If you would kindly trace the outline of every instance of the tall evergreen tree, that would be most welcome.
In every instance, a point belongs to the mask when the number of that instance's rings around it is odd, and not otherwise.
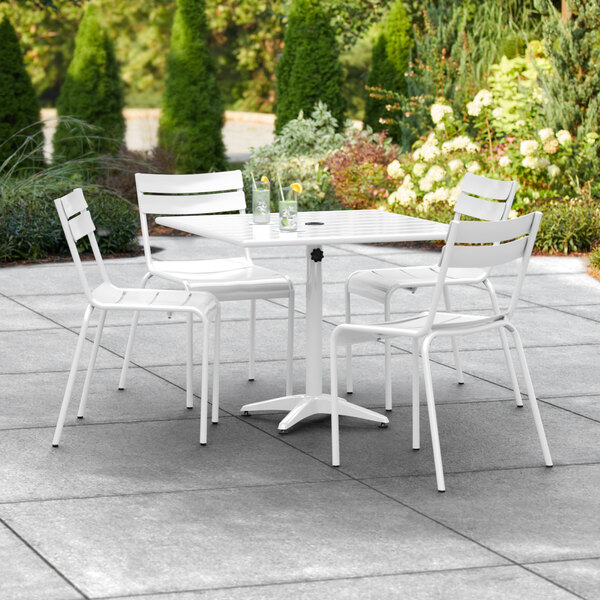
[[[204,0],[178,0],[172,30],[170,51],[167,63],[166,89],[163,98],[163,107],[159,130],[159,147],[174,153],[177,171],[181,173],[206,172],[225,168],[225,151],[222,135],[224,119],[224,108],[219,88],[216,67],[207,46],[207,25]]]
[[[381,118],[389,119],[389,114],[384,107],[391,102],[386,96],[379,93],[372,88],[378,88],[384,91],[396,92],[401,95],[406,95],[406,84],[404,75],[408,69],[410,50],[412,46],[411,25],[405,9],[403,0],[396,0],[392,5],[385,21],[384,32],[379,37],[372,51],[371,66],[367,79],[367,96],[365,106],[365,123],[371,126],[375,132],[387,128],[395,139],[397,135],[397,127],[380,123]]]
[[[21,156],[29,158],[18,162],[24,166],[31,166],[43,160],[41,153],[34,150],[41,147],[40,141],[42,128],[40,123],[38,102],[29,76],[25,68],[17,34],[6,17],[0,24],[0,166],[15,152]],[[15,164],[11,160],[8,164]]]
[[[79,135],[73,130],[72,124],[63,121],[59,122],[54,138],[54,160],[73,159],[90,152],[100,154],[115,153],[124,140],[125,126],[123,114],[124,101],[123,86],[112,43],[107,32],[99,25],[96,6],[91,1],[87,6],[75,39],[75,51],[57,102],[58,115],[76,117],[95,127],[94,131],[85,136]]]
[[[551,73],[541,73],[540,81],[547,94],[546,114],[550,125],[556,129],[565,129],[573,133],[577,133],[579,137],[591,132],[600,133],[600,46],[598,42],[598,33],[600,29],[600,0],[569,0],[568,7],[570,14],[566,20],[561,19],[560,13],[549,3],[545,3],[544,26],[544,38],[546,49],[552,68]]]
[[[294,0],[290,13],[284,39],[284,50],[276,68],[276,115],[275,130],[278,134],[287,122],[298,117],[301,110],[307,115],[311,114],[316,102],[321,101],[326,104],[329,110],[337,121],[339,130],[343,125],[346,101],[342,93],[343,70],[340,62],[337,40],[329,17],[318,0]]]

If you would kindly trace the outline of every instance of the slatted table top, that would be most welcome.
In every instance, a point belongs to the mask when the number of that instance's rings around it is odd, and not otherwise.
[[[161,225],[201,236],[233,243],[244,247],[301,245],[312,246],[320,246],[328,244],[442,240],[446,238],[448,230],[447,224],[376,210],[347,210],[343,211],[314,211],[298,213],[298,230],[294,232],[280,232],[278,213],[271,214],[270,225],[254,225],[251,214],[174,216],[156,218],[156,222]]]

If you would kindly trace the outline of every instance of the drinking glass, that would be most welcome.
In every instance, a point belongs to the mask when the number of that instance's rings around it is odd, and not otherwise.
[[[279,223],[281,231],[296,231],[298,222],[298,213],[297,192],[289,188],[284,188],[285,196],[279,198]]]
[[[252,191],[253,217],[253,222],[256,224],[268,224],[270,221],[270,182],[258,181],[254,183]]]

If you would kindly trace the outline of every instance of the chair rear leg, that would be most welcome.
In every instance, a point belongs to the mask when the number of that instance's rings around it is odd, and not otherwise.
[[[346,364],[346,394],[353,394],[352,360],[352,345],[347,343],[345,348]],[[346,281],[345,288],[345,323],[351,323],[351,299],[348,285],[348,281]]]
[[[249,351],[248,374],[248,381],[255,381],[255,359],[256,337],[256,300],[250,300],[250,318],[249,345],[250,343]]]
[[[134,311],[127,344],[122,368],[119,381],[118,388],[120,390],[124,390],[126,386],[126,382],[131,353],[133,347],[139,316],[139,311]],[[142,279],[141,283],[141,287],[144,288],[147,282],[152,276],[150,273],[146,273]]]
[[[95,338],[84,384],[81,398],[78,410],[77,418],[81,420],[84,416],[91,381],[91,377],[94,369],[100,342],[107,313],[105,310],[101,310]]]
[[[295,308],[295,294],[294,290],[290,285],[290,293],[288,299],[288,326],[287,349],[286,376],[286,396],[291,396],[293,393],[293,371],[294,349],[294,330]]]
[[[52,447],[58,447],[72,392],[77,369],[86,335],[90,317],[94,309],[91,305],[88,305],[85,310],[80,332],[78,339],[62,403],[52,443]]]
[[[455,337],[451,337],[451,341],[454,358],[455,366],[457,377],[457,382],[460,384],[464,384],[464,379],[459,351],[457,341]],[[451,312],[451,306],[448,288],[444,285],[443,290],[444,302],[448,312]]]
[[[523,405],[520,389],[513,362],[508,339],[504,328],[500,328],[499,332],[501,343],[503,350],[506,364],[508,369],[515,398],[515,402],[518,407],[522,407]],[[491,282],[485,279],[483,283],[488,291],[493,309],[496,314],[499,314],[499,307],[496,294]]]
[[[507,326],[512,333],[521,365],[526,386],[528,398],[530,403],[535,425],[538,435],[545,463],[547,467],[553,466],[552,460],[549,447],[542,422],[538,404],[531,379],[521,339],[517,329],[511,324]]]
[[[194,400],[193,399],[193,316],[191,312],[186,314],[186,409],[192,409]],[[205,382],[203,373],[202,386],[203,391]],[[203,361],[205,360],[205,356],[203,353]]]
[[[419,353],[419,340],[414,337],[412,347],[412,450],[420,450],[420,384]]]
[[[213,424],[218,424],[219,416],[219,405],[220,383],[220,335],[221,331],[220,312],[220,305],[217,306],[214,322],[214,347],[213,370],[212,408],[211,420]]]
[[[431,338],[426,338],[423,344],[422,351],[422,356],[426,396],[431,435],[432,447],[434,459],[437,487],[439,492],[445,492],[445,486],[441,451],[434,398],[431,371],[429,359],[429,347]]]
[[[208,368],[209,350],[210,322],[205,316],[202,316],[203,330],[202,359],[202,377],[201,400],[200,423],[200,445],[206,445],[207,441],[207,424],[208,402]]]

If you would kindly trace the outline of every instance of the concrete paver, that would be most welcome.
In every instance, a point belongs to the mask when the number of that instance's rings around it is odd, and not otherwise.
[[[74,268],[69,263],[0,268],[0,599],[138,598],[159,600],[286,598],[536,599],[597,598],[600,578],[600,484],[600,385],[597,366],[600,343],[600,284],[586,275],[584,261],[570,257],[533,257],[516,323],[520,327],[556,467],[545,469],[529,408],[515,408],[497,335],[461,340],[466,385],[456,385],[453,355],[443,343],[434,347],[432,365],[447,486],[445,495],[436,492],[425,407],[421,412],[422,450],[411,451],[410,364],[406,340],[395,343],[393,359],[394,408],[389,429],[347,419],[341,420],[342,468],[330,468],[329,420],[316,416],[280,437],[276,429],[282,413],[240,417],[239,406],[284,393],[286,313],[285,302],[259,302],[256,382],[247,382],[248,303],[224,303],[220,424],[209,428],[209,445],[198,446],[198,397],[193,411],[185,408],[182,322],[155,315],[144,317],[134,355],[127,390],[116,390],[130,316],[109,316],[84,421],[74,418],[92,341],[87,340],[60,449],[51,449],[51,440],[85,303]],[[353,269],[436,262],[436,252],[398,246],[344,245],[326,249],[324,268],[323,382],[329,389],[328,335],[344,315],[343,280]],[[299,392],[304,388],[304,251],[298,248],[256,250],[256,262],[289,274],[298,285],[294,384]],[[353,401],[383,413],[383,360],[381,343],[355,347]],[[240,251],[217,242],[190,237],[154,238],[163,258],[232,255]],[[108,260],[110,273],[118,283],[136,285],[145,270],[143,257]],[[453,293],[454,305],[485,312],[490,307],[487,293],[473,287]],[[395,317],[428,308],[428,291],[413,295],[400,292],[394,302]],[[373,321],[381,316],[381,306],[361,298],[352,303],[355,321]],[[501,270],[495,286],[505,300],[514,270]],[[200,367],[193,372],[197,394],[200,390]]]

